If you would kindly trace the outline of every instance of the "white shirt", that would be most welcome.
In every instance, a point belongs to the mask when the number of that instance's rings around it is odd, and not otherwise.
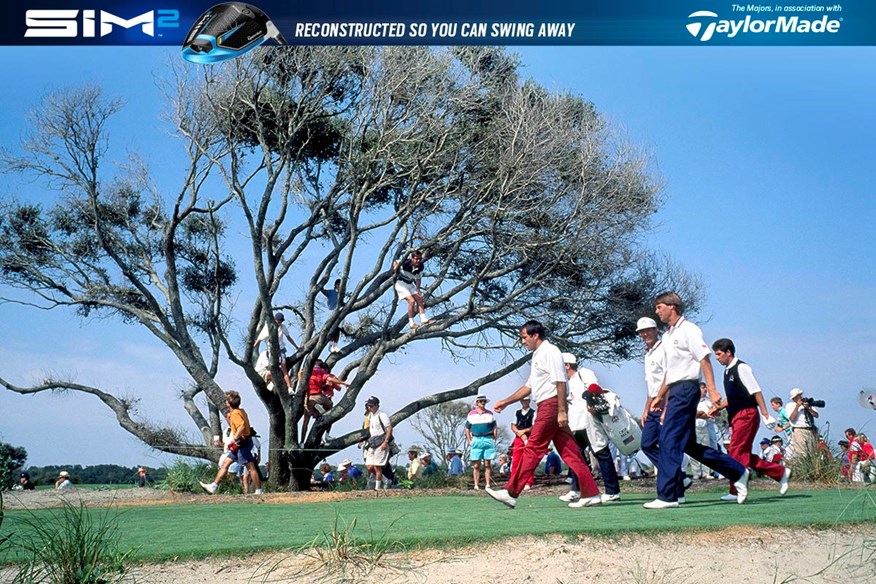
[[[812,428],[804,413],[804,409],[802,405],[797,409],[797,416],[796,420],[792,419],[791,414],[796,404],[793,400],[783,406],[785,413],[789,419],[792,428]],[[817,412],[816,408],[810,408],[810,411],[814,411]]]
[[[579,368],[575,374],[568,381],[569,399],[568,414],[570,430],[574,431],[587,429],[588,425],[588,419],[591,415],[587,409],[587,405],[586,401],[583,397],[583,392],[586,391],[590,384],[599,384],[594,372],[586,368]]]
[[[662,345],[662,341],[658,340],[652,348],[646,351],[644,363],[645,369],[645,378],[648,390],[648,397],[652,398],[656,397],[663,382],[666,370],[665,360],[666,356]]]
[[[737,369],[740,380],[751,396],[757,393],[763,393],[756,379],[750,366],[746,363],[741,363]],[[730,369],[738,362],[738,358],[734,357],[730,364],[725,369]]]
[[[548,399],[558,396],[556,384],[560,382],[565,383],[567,382],[562,354],[558,348],[547,340],[543,340],[533,353],[530,375],[526,385],[531,389],[533,398],[537,404]]]
[[[701,329],[693,323],[682,317],[662,336],[662,343],[665,355],[666,371],[666,384],[671,384],[687,380],[695,381],[699,379],[701,372],[700,360],[712,354],[703,337]]]
[[[373,437],[386,433],[387,429],[391,426],[391,423],[388,415],[379,410],[376,412],[372,412],[369,419],[369,435]]]
[[[278,345],[282,351],[285,347],[285,339],[290,336],[288,330],[284,324],[280,324],[277,326],[278,332]],[[269,325],[266,323],[257,338],[257,343],[261,343],[262,341],[266,341],[269,337]]]

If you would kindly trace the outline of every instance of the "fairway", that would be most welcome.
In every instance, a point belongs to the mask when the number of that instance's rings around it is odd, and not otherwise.
[[[754,491],[744,505],[716,501],[720,491],[689,494],[688,503],[676,510],[648,511],[641,506],[654,495],[624,493],[622,501],[588,509],[569,509],[553,495],[520,497],[517,509],[509,509],[485,496],[458,495],[438,496],[385,496],[373,499],[354,499],[328,503],[272,504],[269,496],[262,500],[251,498],[241,503],[141,506],[107,510],[97,509],[91,512],[118,515],[122,549],[136,548],[134,559],[152,560],[238,554],[243,551],[294,548],[311,543],[317,535],[332,529],[336,516],[347,522],[357,519],[356,535],[364,540],[390,534],[389,539],[407,547],[434,547],[451,541],[456,544],[497,540],[514,536],[551,534],[570,535],[615,535],[625,533],[653,533],[689,530],[719,530],[733,525],[830,527],[850,523],[872,522],[876,517],[876,503],[871,489],[836,489],[832,490],[793,491],[783,498],[772,491]],[[7,511],[0,535],[13,532],[15,537],[29,537],[24,520],[27,516],[48,521],[58,510],[25,511],[13,510]]]

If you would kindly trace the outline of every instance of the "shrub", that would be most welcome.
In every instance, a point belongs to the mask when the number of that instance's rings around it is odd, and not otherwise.
[[[180,493],[199,493],[203,492],[199,482],[211,482],[215,477],[217,470],[215,465],[204,463],[191,464],[182,460],[178,460],[167,472],[166,479],[157,484],[157,487]],[[219,486],[218,494],[237,494],[241,492],[237,477],[228,473]]]
[[[123,552],[119,549],[118,514],[110,509],[100,513],[92,513],[81,503],[77,507],[65,501],[64,508],[48,516],[32,514],[24,518],[23,523],[27,528],[27,538],[11,539],[13,553],[24,560],[14,580],[16,584],[44,583],[55,584],[107,584],[120,581],[126,571],[125,562],[134,550]]]

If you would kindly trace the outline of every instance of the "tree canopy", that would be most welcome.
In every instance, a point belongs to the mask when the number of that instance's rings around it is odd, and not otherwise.
[[[45,203],[7,201],[0,210],[0,277],[6,286],[5,300],[46,308],[75,310],[83,319],[111,316],[149,331],[184,368],[191,381],[181,398],[198,436],[139,415],[136,398],[50,376],[36,386],[24,387],[0,378],[6,388],[23,394],[62,388],[92,394],[113,410],[122,427],[156,449],[216,459],[210,438],[220,433],[223,393],[215,378],[222,367],[238,367],[243,371],[269,414],[272,480],[303,486],[317,460],[360,440],[363,430],[320,444],[327,425],[354,411],[361,392],[386,358],[414,343],[435,343],[454,358],[484,357],[495,364],[491,371],[455,388],[417,397],[391,416],[394,424],[432,405],[476,394],[479,387],[512,372],[528,359],[516,343],[520,325],[529,318],[543,321],[559,345],[591,360],[614,362],[635,354],[635,318],[649,313],[653,294],[672,286],[695,308],[699,283],[665,259],[653,256],[640,244],[661,201],[662,186],[646,155],[630,144],[584,97],[550,91],[521,77],[517,57],[494,47],[469,47],[438,50],[421,47],[289,47],[258,51],[220,66],[179,66],[161,81],[171,107],[169,115],[187,161],[175,192],[163,192],[146,160],[130,159],[113,167],[107,125],[123,104],[92,85],[47,95],[34,111],[30,135],[0,155],[0,170],[36,178],[46,187]],[[270,355],[280,355],[277,329],[269,315],[279,308],[294,314],[301,331],[300,348],[290,355],[291,377],[307,380],[318,356],[352,386],[305,437],[297,433],[306,393],[287,391],[275,356],[271,361],[272,387],[256,372],[253,344],[263,326],[269,326]],[[416,249],[424,250],[424,296],[435,322],[411,332],[394,292],[393,261]],[[320,293],[339,277],[342,305],[332,312],[320,311]],[[346,334],[337,353],[325,350],[338,327]],[[255,298],[237,298],[244,282],[256,291]]]

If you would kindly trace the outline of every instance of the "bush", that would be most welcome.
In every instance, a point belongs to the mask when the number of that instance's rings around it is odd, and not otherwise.
[[[168,471],[165,480],[157,483],[157,487],[180,493],[199,493],[204,492],[199,483],[204,482],[210,483],[215,477],[217,470],[215,465],[204,463],[190,464],[182,460],[178,460]],[[236,476],[228,473],[219,486],[218,494],[239,494],[241,490]]]
[[[788,458],[786,463],[792,470],[792,476],[793,480],[808,481],[824,484],[837,484],[843,481],[840,458],[837,452],[831,452],[830,447],[826,446],[816,447],[794,455]]]
[[[134,550],[123,552],[119,549],[118,517],[110,508],[99,514],[90,513],[83,503],[78,506],[65,502],[64,507],[47,518],[43,515],[26,517],[22,522],[29,528],[26,539],[12,539],[12,552],[24,560],[13,581],[17,584],[43,583],[58,584],[107,584],[120,581],[126,572],[125,562]]]

